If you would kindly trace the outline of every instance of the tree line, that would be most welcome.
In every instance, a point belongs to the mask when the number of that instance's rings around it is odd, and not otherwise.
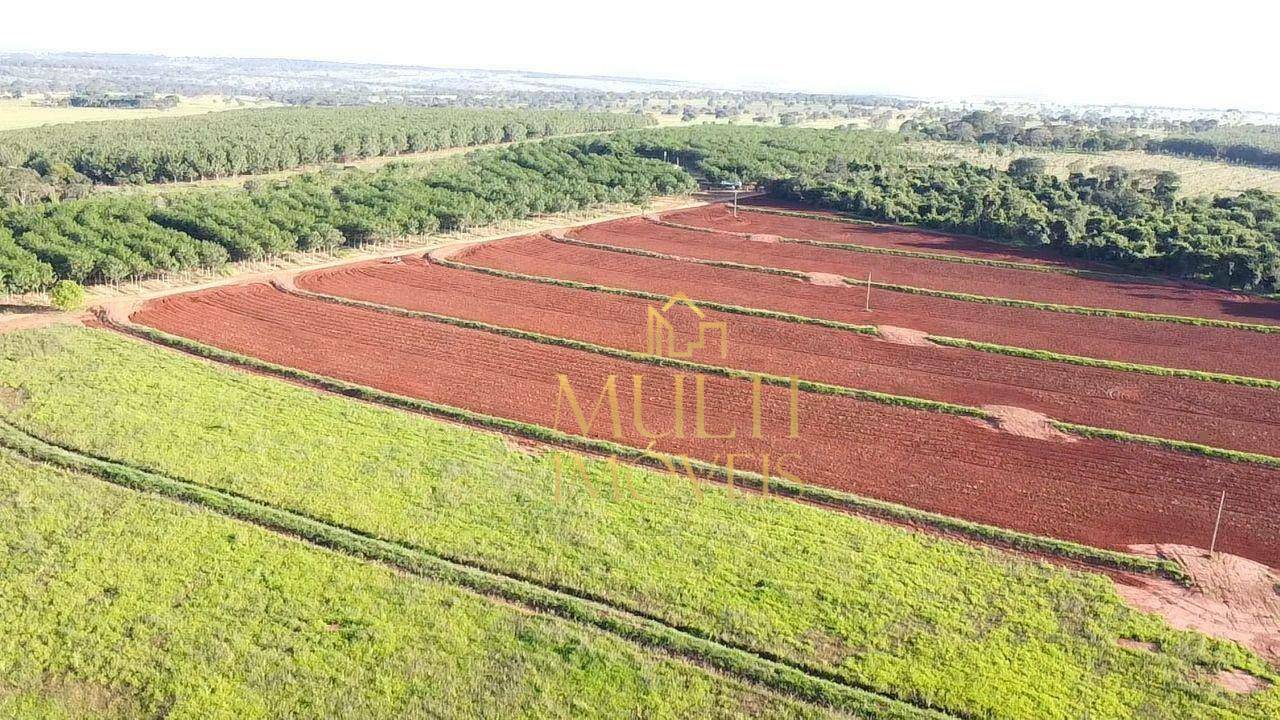
[[[1280,126],[1254,125],[1220,126],[1200,132],[1184,135],[1173,136],[1149,143],[1147,149],[1152,152],[1194,157],[1268,167],[1280,167]]]
[[[1017,158],[1006,172],[967,164],[936,163],[914,152],[910,144],[885,140],[885,135],[870,132],[704,126],[620,134],[618,139],[643,156],[678,158],[689,170],[714,182],[733,181],[761,184],[778,197],[881,222],[909,224],[1017,243],[1112,265],[1127,271],[1195,280],[1231,288],[1272,293],[1280,291],[1280,195],[1255,189],[1233,197],[1179,197],[1180,179],[1176,172],[1148,170],[1135,172],[1116,166],[1104,166],[1063,179],[1046,173],[1042,158]]]
[[[1169,137],[1158,138],[1097,122],[1076,121],[1067,123],[1033,122],[1027,117],[1007,116],[995,111],[974,111],[953,119],[908,120],[900,126],[899,132],[909,138],[1093,152],[1120,150],[1144,150],[1151,153],[1175,155],[1268,167],[1280,167],[1280,126],[1256,125],[1221,125],[1213,121],[1191,121],[1175,124]]]
[[[1280,196],[1254,189],[1233,197],[1177,198],[1178,175],[1168,172],[1134,174],[1114,165],[1088,174],[1074,173],[1065,179],[1043,173],[1043,161],[1025,157],[1015,161],[1007,172],[965,164],[912,167],[851,163],[837,172],[780,179],[770,183],[770,192],[776,196],[879,221],[910,224],[1050,249],[1068,256],[1103,262],[1129,271],[1200,281],[1231,288],[1272,293],[1280,291]]]
[[[788,128],[714,125],[621,133],[617,140],[629,145],[633,152],[647,157],[677,162],[712,183],[756,183],[792,175],[819,172],[834,164],[838,165],[852,161],[898,163],[918,158],[906,148],[900,137],[889,133],[851,130],[820,131]]]
[[[530,215],[574,210],[606,203],[641,202],[655,195],[689,191],[695,186],[690,176],[672,165],[637,156],[627,147],[603,138],[575,138],[477,151],[458,162],[431,166],[393,165],[375,172],[354,170],[313,172],[247,189],[195,189],[155,195],[99,194],[72,201],[13,207],[0,211],[0,292],[15,293],[44,290],[62,278],[82,283],[116,282],[168,272],[216,268],[230,261],[272,258],[291,251],[329,249],[405,235],[457,230]]]
[[[391,107],[352,108],[274,108],[228,111],[192,116],[63,124],[0,132],[0,167],[26,168],[44,177],[56,166],[64,165],[93,183],[111,184],[185,181],[279,171],[309,165],[346,162],[357,159],[546,137],[554,135],[635,128],[653,123],[648,117],[624,114],[510,110],[492,111]]]

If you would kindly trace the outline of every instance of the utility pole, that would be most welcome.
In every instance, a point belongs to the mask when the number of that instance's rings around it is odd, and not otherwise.
[[[1226,494],[1224,489],[1222,493],[1215,523],[1209,554],[1212,559],[1216,549],[1216,542],[1218,537],[1223,511],[1225,504],[1225,498]]]
[[[870,312],[871,310],[871,300],[872,278],[872,273],[869,268],[867,281],[866,300],[865,311]]]
[[[740,188],[739,186],[734,186],[733,209],[733,215],[735,219],[738,217],[738,196]]]

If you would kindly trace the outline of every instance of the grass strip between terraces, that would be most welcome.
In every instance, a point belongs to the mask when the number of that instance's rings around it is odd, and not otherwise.
[[[1280,380],[1114,361],[942,336],[928,335],[927,340],[942,345],[1025,358],[1137,373],[1263,388],[1280,389]],[[670,298],[658,294],[489,268],[438,258],[430,261],[445,267],[482,273],[499,277],[603,293],[665,301]],[[877,327],[851,325],[835,321],[761,309],[722,305],[711,302],[694,299],[698,306],[797,323],[829,327],[875,336],[880,335]]]
[[[815,674],[821,671],[804,669],[700,636],[631,611],[460,562],[231,493],[98,458],[44,441],[4,421],[0,421],[0,444],[30,460],[74,472],[90,475],[120,486],[185,502],[362,559],[383,563],[426,578],[462,587],[484,596],[501,599],[543,613],[602,630],[648,648],[659,650],[730,675],[817,704],[873,718],[894,719],[941,719],[957,717]]]
[[[1117,317],[1129,319],[1241,330],[1266,334],[1280,334],[1280,325],[1269,325],[1196,317],[1142,312],[1118,309],[1077,306],[948,291],[875,281],[870,283],[871,287],[898,292],[976,303],[1099,317]],[[725,261],[680,256],[565,237],[552,237],[552,241],[605,251],[739,270],[783,276],[803,280],[809,280],[809,273],[796,270]],[[867,287],[868,281],[842,277],[844,282],[852,286]]]
[[[1280,468],[1280,458],[1262,454],[1231,450],[1184,441],[1132,433],[1124,431],[1088,426],[1053,420],[1052,424],[1060,430],[1084,437],[1147,445],[1172,451],[1202,455],[1207,457],[1234,462],[1246,462],[1274,468]]]
[[[1184,584],[1190,580],[1181,567],[1171,561],[1092,547],[1083,544],[986,525],[879,500],[736,469],[730,472],[725,466],[564,432],[543,426],[488,415],[428,401],[411,398],[269,362],[225,350],[135,324],[123,325],[104,317],[104,323],[120,332],[211,360],[281,377],[318,389],[380,405],[425,414],[588,453],[615,457],[619,460],[651,467],[677,475],[677,466],[705,473],[708,478],[748,490],[765,492],[858,514],[926,527],[1017,550],[1072,560],[1099,567],[1162,576]]]
[[[957,338],[929,335],[928,340],[939,345],[1024,358],[1160,376],[1180,378],[1234,385],[1271,389],[1280,389],[1280,380],[1269,379],[1212,372],[1173,368],[1093,358]]]
[[[793,383],[790,378],[632,351],[477,321],[306,291],[281,288],[285,292],[303,297],[405,317],[487,332],[507,337],[583,351],[630,361],[735,379],[747,380],[757,377],[765,384],[787,388]],[[1280,457],[1227,449],[1195,443],[1059,421],[1053,423],[1062,431],[1089,438],[1149,445],[1170,451],[1204,456],[1215,459],[1280,468]],[[899,395],[795,378],[795,386],[800,390],[817,394],[840,396],[886,405],[994,421],[994,416],[980,408],[910,396]]]
[[[914,258],[1026,271],[1066,275],[1115,281],[1152,282],[1152,277],[1120,273],[1113,273],[1014,261],[969,257],[951,254],[881,247],[852,243],[844,243],[783,236],[779,236],[782,243],[797,244],[862,253]],[[678,229],[719,234],[725,234],[746,238],[752,233],[682,224],[665,219],[652,220],[658,224]]]

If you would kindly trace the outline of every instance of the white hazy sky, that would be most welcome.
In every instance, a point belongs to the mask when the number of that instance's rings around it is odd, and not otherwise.
[[[1280,7],[1266,0],[1198,2],[1121,0],[1054,2],[988,0],[831,3],[775,0],[771,3],[650,0],[632,3],[555,1],[414,3],[379,0],[324,1],[220,0],[195,4],[174,0],[59,0],[52,2],[13,2],[0,13],[0,50],[64,50],[315,59],[683,79],[721,86],[828,92],[878,92],[931,97],[1012,96],[1072,102],[1123,103],[1280,111],[1280,54],[1275,39]]]

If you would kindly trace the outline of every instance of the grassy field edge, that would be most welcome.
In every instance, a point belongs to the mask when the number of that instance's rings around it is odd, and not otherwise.
[[[729,675],[812,703],[878,718],[942,719],[955,716],[831,678],[820,670],[798,667],[767,655],[713,640],[620,607],[456,561],[242,496],[95,457],[41,439],[0,419],[0,445],[28,460],[86,475],[136,491],[150,493],[199,507],[365,560],[386,564],[422,577],[465,588],[480,595],[507,601],[537,612],[595,628],[650,649],[659,650]]]

